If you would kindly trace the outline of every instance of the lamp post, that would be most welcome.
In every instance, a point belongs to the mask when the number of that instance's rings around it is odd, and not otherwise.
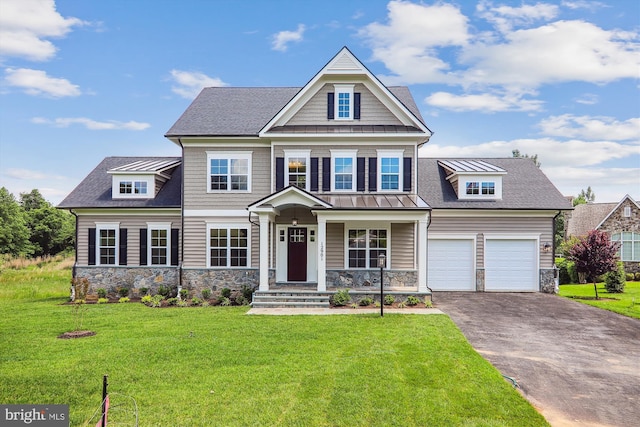
[[[380,269],[380,313],[382,318],[384,314],[384,312],[383,308],[384,304],[383,279],[383,270],[385,266],[386,260],[386,255],[384,254],[379,254],[378,259],[378,265]]]

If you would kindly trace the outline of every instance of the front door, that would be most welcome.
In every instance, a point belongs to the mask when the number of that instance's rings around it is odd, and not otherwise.
[[[288,227],[288,254],[287,281],[307,281],[307,228],[297,227]]]

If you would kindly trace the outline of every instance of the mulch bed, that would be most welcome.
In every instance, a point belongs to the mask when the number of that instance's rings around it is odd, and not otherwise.
[[[87,330],[83,330],[81,331],[72,331],[66,332],[58,336],[57,338],[62,339],[71,339],[87,337],[96,335],[96,332]]]

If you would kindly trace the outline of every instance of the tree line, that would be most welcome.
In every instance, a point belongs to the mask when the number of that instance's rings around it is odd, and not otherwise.
[[[0,190],[0,255],[6,255],[14,257],[24,257],[28,258],[46,256],[51,256],[74,249],[75,239],[75,218],[70,212],[56,208],[42,196],[38,189],[34,189],[28,193],[21,193],[18,199],[3,186]]]

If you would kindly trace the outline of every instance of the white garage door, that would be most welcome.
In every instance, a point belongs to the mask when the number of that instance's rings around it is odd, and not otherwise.
[[[538,250],[537,240],[527,239],[487,239],[485,250],[485,291],[539,291],[539,278],[537,254]]]
[[[449,240],[441,239],[428,239],[428,285],[432,290],[449,291],[475,291],[474,248],[474,241],[470,239],[453,239]]]

